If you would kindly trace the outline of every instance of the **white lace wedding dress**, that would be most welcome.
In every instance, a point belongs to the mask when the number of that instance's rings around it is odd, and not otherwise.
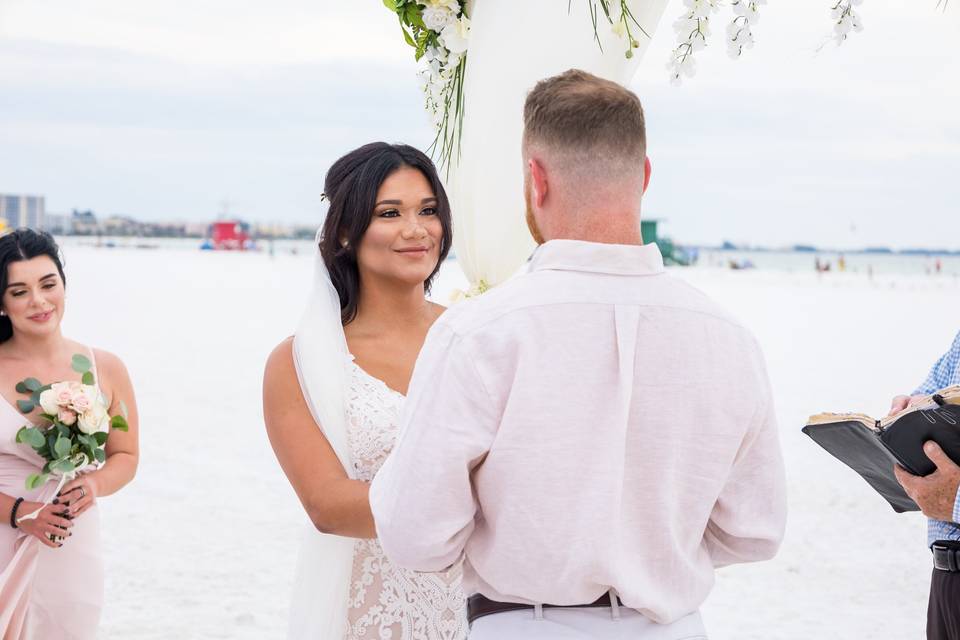
[[[458,564],[442,573],[419,573],[394,566],[385,555],[376,539],[359,539],[355,542],[348,608],[347,640],[464,640],[468,631],[465,609],[465,600],[461,587],[461,569]],[[400,414],[405,397],[350,361],[347,379],[347,434],[351,460],[356,478],[367,481],[372,479],[392,449],[398,434]]]

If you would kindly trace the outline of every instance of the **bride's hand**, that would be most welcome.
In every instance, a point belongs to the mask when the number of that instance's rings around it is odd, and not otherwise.
[[[97,491],[96,484],[93,478],[89,475],[83,475],[66,484],[61,490],[58,496],[59,502],[67,507],[66,512],[71,518],[75,518],[80,515],[96,503]]]
[[[18,520],[18,528],[27,534],[37,538],[48,547],[57,548],[63,546],[62,540],[70,535],[69,529],[73,527],[73,522],[62,515],[63,507],[59,504],[45,504],[38,502],[28,502],[24,501],[18,509],[18,516],[27,515],[41,509],[40,513],[34,518],[26,520]]]

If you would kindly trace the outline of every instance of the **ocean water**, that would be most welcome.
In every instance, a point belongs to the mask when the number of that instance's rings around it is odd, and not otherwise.
[[[867,276],[883,276],[898,275],[960,277],[960,255],[933,256],[889,253],[857,253],[829,251],[815,252],[698,249],[695,268],[730,268],[731,264],[743,265],[748,262],[758,269],[800,273],[815,272],[815,261],[830,265],[832,273],[841,271],[839,262],[841,258],[846,262],[842,271]],[[85,247],[106,249],[169,250],[196,251],[203,241],[195,238],[142,238],[69,236],[57,239],[65,247]],[[312,254],[315,246],[312,240],[264,240],[256,243],[256,252],[277,255],[295,255]]]

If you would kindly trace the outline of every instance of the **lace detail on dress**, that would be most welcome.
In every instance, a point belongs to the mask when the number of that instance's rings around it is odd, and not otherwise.
[[[443,573],[420,573],[395,567],[385,556],[377,540],[362,539],[355,542],[351,585],[348,604],[348,623],[347,640],[464,640],[468,630],[465,611],[465,599],[461,586],[462,570],[458,564]],[[390,389],[382,381],[371,376],[351,361],[348,365],[347,422],[348,440],[355,477],[367,481],[372,479],[392,449],[399,431],[399,418],[405,396]]]

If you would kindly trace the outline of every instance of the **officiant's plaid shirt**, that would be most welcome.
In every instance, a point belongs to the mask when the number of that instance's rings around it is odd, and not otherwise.
[[[928,395],[949,386],[960,384],[960,333],[958,333],[949,350],[935,363],[923,384],[914,391],[913,395]],[[928,520],[928,545],[932,545],[936,540],[960,540],[960,520],[960,490],[958,490],[953,509],[953,522],[945,522],[932,519]]]

